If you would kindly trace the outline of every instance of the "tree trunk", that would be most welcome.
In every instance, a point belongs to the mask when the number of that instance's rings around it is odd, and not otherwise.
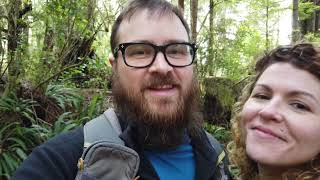
[[[94,19],[95,21],[94,17],[96,4],[96,0],[88,0],[87,5],[88,3],[87,9],[87,13],[88,27],[89,31],[94,31],[94,23],[95,23]]]
[[[312,13],[309,18],[302,21],[301,24],[301,33],[304,35],[309,33],[313,33],[317,31],[318,27],[317,29],[317,11],[316,11],[312,12]],[[307,0],[302,2],[309,2],[313,3],[314,7],[315,6],[319,3],[318,0]]]
[[[311,19],[310,26],[310,32],[315,32],[316,31],[315,27],[316,15],[316,11],[314,11],[311,16],[311,17],[310,21]],[[313,4],[316,5],[316,0],[313,0]]]
[[[213,45],[213,26],[214,12],[213,10],[214,4],[213,0],[210,0],[209,11],[209,30],[208,47],[208,52],[209,52],[207,60],[208,61],[208,65],[205,67],[207,68],[206,72],[208,72],[208,75],[211,76],[213,75],[214,54]]]
[[[178,6],[182,13],[184,13],[184,0],[178,0]]]
[[[190,4],[191,18],[191,38],[192,42],[196,43],[197,37],[197,21],[198,5],[198,0],[191,0]]]
[[[290,41],[295,42],[299,40],[300,32],[299,27],[298,12],[298,8],[299,0],[293,0],[292,18],[292,40]]]
[[[0,67],[0,72],[2,75],[1,71],[2,73],[1,69],[2,71],[2,65],[4,54],[5,53],[4,48],[2,43],[2,39],[3,35],[2,31],[0,30],[0,60],[1,64]],[[1,26],[0,28],[1,29]]]
[[[268,51],[270,47],[269,32],[269,0],[267,0],[266,10],[266,14],[265,29],[265,36],[266,40],[265,45],[266,50]]]
[[[318,33],[319,33],[320,18],[320,12],[318,11],[317,10],[315,17],[315,32]]]
[[[22,2],[21,0],[10,0],[8,4],[9,5],[8,10],[8,33],[7,37],[8,43],[7,49],[8,53],[8,83],[6,87],[6,89],[3,96],[7,96],[10,92],[14,93],[19,85],[19,75],[21,71],[21,59],[17,59],[16,56],[17,56],[17,52],[18,44],[20,40],[20,28],[18,27],[19,13],[21,8]]]

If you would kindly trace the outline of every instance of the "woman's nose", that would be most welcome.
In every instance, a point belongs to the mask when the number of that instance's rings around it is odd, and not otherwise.
[[[284,118],[282,113],[283,113],[281,109],[282,103],[280,99],[275,99],[277,98],[273,99],[272,99],[265,104],[264,105],[259,112],[259,114],[263,120],[270,120],[277,121],[279,122],[283,120],[283,118]]]

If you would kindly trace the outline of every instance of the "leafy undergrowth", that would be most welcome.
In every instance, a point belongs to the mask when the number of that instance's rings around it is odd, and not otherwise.
[[[231,139],[231,134],[230,130],[229,130],[224,127],[213,125],[214,124],[205,123],[204,126],[205,130],[212,134],[218,141],[226,146],[230,141]]]
[[[12,174],[21,163],[32,150],[36,146],[58,134],[66,132],[88,121],[103,112],[110,102],[110,98],[104,92],[95,93],[91,94],[90,99],[83,98],[83,93],[78,90],[80,89],[69,88],[59,85],[50,85],[43,94],[39,93],[28,96],[27,94],[22,98],[12,94],[6,97],[0,98],[0,180],[8,180]]]

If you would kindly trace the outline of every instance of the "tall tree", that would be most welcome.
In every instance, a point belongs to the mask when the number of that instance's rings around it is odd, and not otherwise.
[[[22,0],[10,0],[8,4],[8,14],[7,19],[8,17],[7,39],[8,43],[7,47],[8,55],[8,83],[5,91],[4,96],[8,95],[11,92],[15,92],[16,89],[19,84],[19,79],[18,77],[21,71],[21,64],[20,59],[17,58],[17,53],[21,30],[18,26],[19,17],[19,13],[21,9],[22,4]]]
[[[270,22],[269,15],[270,14],[269,9],[270,7],[269,0],[266,0],[265,13],[266,18],[265,21],[265,36],[266,42],[265,46],[266,50],[269,50],[270,46],[270,43],[269,40],[270,42],[269,35],[270,37],[269,32],[269,20]]]
[[[94,14],[95,16],[95,11],[97,0],[87,0],[87,16],[88,24],[88,28],[90,31],[94,31],[95,18]]]
[[[208,66],[205,67],[210,67],[205,71],[207,71],[209,76],[212,76],[213,74],[213,69],[212,67],[214,63],[214,54],[213,45],[214,27],[214,21],[213,23],[214,17],[214,1],[212,0],[210,0],[209,5],[209,30],[208,47],[208,53],[209,51],[207,62],[208,60]]]
[[[297,42],[295,41],[299,40],[300,33],[299,26],[298,11],[299,5],[299,0],[293,0],[292,17],[292,42]]]
[[[6,11],[4,6],[0,6],[0,78],[2,78],[3,72],[3,67],[2,67],[4,62],[5,50],[5,45],[4,45],[6,37],[7,29],[6,30],[7,26],[5,24],[7,17],[5,16],[6,12],[4,11]]]
[[[198,0],[192,0],[190,1],[191,21],[191,40],[194,42],[198,41],[197,40],[197,23],[198,17],[197,19],[198,15]]]
[[[184,12],[184,0],[178,0],[178,7],[182,10],[180,11]]]
[[[301,32],[304,36],[305,35],[309,33],[314,33],[319,31],[320,11],[320,1],[318,0],[304,0],[299,2],[299,17],[301,25]]]

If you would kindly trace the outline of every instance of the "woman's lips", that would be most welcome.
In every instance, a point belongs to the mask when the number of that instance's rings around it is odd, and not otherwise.
[[[274,131],[268,128],[261,126],[255,126],[257,127],[253,127],[252,130],[256,131],[261,137],[265,138],[269,138],[274,139],[272,138],[277,138],[281,140],[286,141],[286,139],[282,136]]]

